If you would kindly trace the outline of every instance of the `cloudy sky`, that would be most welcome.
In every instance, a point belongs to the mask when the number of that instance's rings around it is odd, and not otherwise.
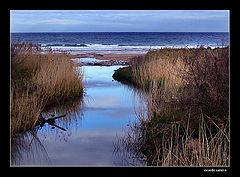
[[[11,32],[229,32],[229,10],[177,10],[106,10],[10,10],[10,28]]]

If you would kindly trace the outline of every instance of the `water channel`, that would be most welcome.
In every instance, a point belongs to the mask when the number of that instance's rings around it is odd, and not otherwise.
[[[113,66],[83,66],[78,69],[83,69],[85,86],[83,100],[76,100],[72,105],[58,108],[54,108],[45,113],[45,117],[51,114],[63,114],[67,113],[67,117],[55,120],[57,125],[67,130],[65,131],[53,127],[47,124],[34,134],[29,133],[23,134],[11,149],[12,157],[12,166],[119,166],[142,165],[137,160],[130,157],[122,157],[121,153],[115,153],[115,147],[119,139],[125,135],[130,123],[136,121],[135,110],[138,103],[138,98],[134,91],[131,87],[122,84],[117,81],[113,80],[112,76],[115,70],[124,66],[118,65]]]

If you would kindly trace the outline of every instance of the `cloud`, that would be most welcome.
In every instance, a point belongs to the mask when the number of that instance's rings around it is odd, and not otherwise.
[[[223,19],[227,17],[228,17],[228,12],[226,11],[217,12],[219,11],[183,11],[185,12],[180,12],[175,14],[175,15],[172,16],[173,19],[179,19],[190,20],[194,20],[198,19],[200,20],[217,19],[215,20],[219,19]]]
[[[67,142],[56,141],[52,141],[52,137],[47,136],[43,141],[45,145],[45,148],[52,163],[52,165],[71,165],[84,166],[113,165],[120,160],[115,156],[113,154],[114,146],[113,142],[117,140],[117,136],[123,136],[123,132],[118,129],[93,129],[89,130],[80,130],[72,134]]]
[[[133,10],[10,10],[11,22],[11,29],[20,30],[29,28],[29,30],[38,29],[43,29],[54,30],[59,28],[69,30],[79,30],[83,29],[86,31],[94,29],[96,31],[103,31],[101,30],[110,31],[152,31],[161,30],[162,27],[157,24],[167,24],[168,22],[175,23],[183,23],[187,21],[201,20],[202,24],[200,25],[204,25],[204,21],[212,20],[212,23],[221,23],[226,24],[229,17],[229,10],[222,11],[200,10]],[[177,31],[177,25],[175,27],[176,29],[170,29]]]
[[[94,95],[94,99],[93,100],[88,102],[87,105],[88,108],[108,108],[113,107],[120,106],[119,100],[121,99],[117,96],[109,95]]]

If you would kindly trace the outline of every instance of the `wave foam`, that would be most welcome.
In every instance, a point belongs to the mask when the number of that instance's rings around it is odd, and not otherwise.
[[[165,45],[145,46],[135,46],[127,45],[109,44],[44,44],[43,46],[42,44],[42,49],[50,48],[54,51],[66,51],[72,54],[86,54],[90,53],[109,54],[126,54],[143,53],[147,53],[149,49],[150,50],[166,48],[196,48],[200,46],[196,45],[188,46],[181,45],[175,46]],[[211,48],[215,48],[215,46],[210,46]]]

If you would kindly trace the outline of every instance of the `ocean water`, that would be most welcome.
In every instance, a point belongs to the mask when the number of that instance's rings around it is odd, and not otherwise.
[[[225,32],[63,32],[53,32],[49,33],[11,33],[11,42],[31,42],[40,45],[44,50],[47,46],[55,50],[65,50],[77,54],[95,53],[104,54],[109,54],[146,53],[150,49],[158,49],[167,47],[176,48],[189,47],[187,48],[199,47],[201,44],[205,47],[209,47],[213,48],[218,47],[229,45],[229,33]]]

